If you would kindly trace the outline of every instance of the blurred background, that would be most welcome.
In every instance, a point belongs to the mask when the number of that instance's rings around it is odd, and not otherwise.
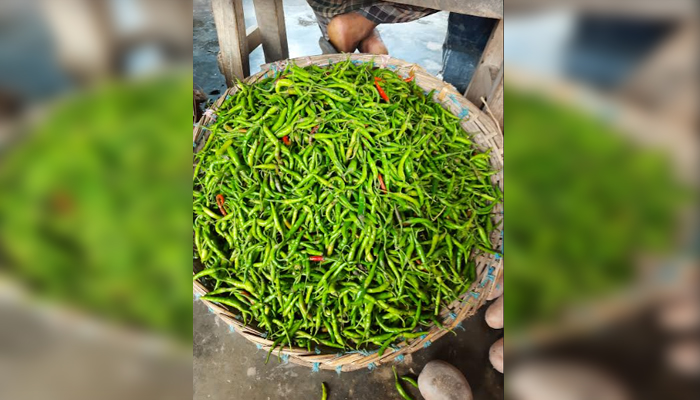
[[[189,398],[191,394],[191,285],[188,271],[190,252],[190,148],[189,141],[192,77],[191,2],[159,0],[63,0],[27,1],[1,0],[0,9],[0,227],[0,399],[120,399]]]
[[[509,368],[506,396],[510,399],[697,399],[700,392],[700,304],[698,258],[700,243],[697,209],[698,149],[698,35],[697,2],[680,0],[664,1],[538,1],[506,0],[505,48],[506,212],[506,284],[509,297],[505,310],[509,336],[505,346]]]
[[[700,368],[699,230],[697,210],[698,153],[697,6],[693,0],[641,1],[600,1],[506,0],[505,49],[506,79],[505,98],[507,209],[508,326],[508,399],[697,399]],[[191,1],[107,0],[0,1],[0,325],[0,399],[189,398],[191,393],[191,314],[189,270],[189,142],[188,136],[192,80]]]

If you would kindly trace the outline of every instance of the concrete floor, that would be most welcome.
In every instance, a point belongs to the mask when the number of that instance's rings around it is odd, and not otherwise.
[[[321,382],[328,382],[330,400],[351,399],[400,399],[394,387],[392,372],[390,366],[382,366],[372,371],[366,370],[337,374],[333,371],[312,372],[310,368],[290,364],[282,365],[273,357],[268,365],[264,364],[266,353],[236,333],[232,333],[224,323],[213,316],[201,302],[193,300],[193,400],[244,399],[256,400],[320,398]],[[504,332],[489,329],[483,320],[483,308],[480,313],[463,323],[464,330],[457,330],[457,335],[446,335],[427,348],[407,357],[397,365],[400,374],[419,373],[427,361],[439,359],[452,363],[465,374],[473,390],[475,400],[503,400],[503,375],[493,370],[488,360],[488,349]],[[420,64],[431,73],[437,74],[441,68],[443,43],[447,24],[447,13],[441,12],[411,23],[379,26],[379,30],[392,56]],[[219,72],[216,60],[218,44],[210,9],[210,0],[194,0],[193,25],[193,62],[194,86],[203,89],[213,101],[225,90],[224,78]],[[320,32],[311,9],[305,0],[285,0],[284,5],[290,57],[321,54],[318,42]],[[255,73],[264,62],[262,50],[258,48],[250,57],[251,73]],[[256,23],[251,0],[243,0],[247,27]],[[419,393],[415,389],[412,394],[419,400]]]
[[[264,364],[266,353],[238,334],[230,331],[227,325],[208,311],[200,301],[194,299],[193,310],[193,400],[218,400],[245,399],[249,400],[304,399],[320,398],[321,381],[328,383],[330,400],[353,399],[398,399],[390,366],[383,365],[372,371],[363,370],[338,374],[333,371],[321,371],[314,373],[310,368],[289,364],[280,364],[274,356],[268,364]],[[473,317],[463,322],[463,329],[456,329],[456,335],[445,335],[430,346],[406,357],[404,361],[396,364],[399,374],[419,374],[426,362],[433,360],[444,360],[456,366],[466,377],[472,388],[475,400],[502,400],[504,376],[492,368],[488,360],[488,350],[492,343],[502,336],[503,330],[491,330],[484,321],[485,306]],[[421,398],[417,390],[411,390],[416,400]]]

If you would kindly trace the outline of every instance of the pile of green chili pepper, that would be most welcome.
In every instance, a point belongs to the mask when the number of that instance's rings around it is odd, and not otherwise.
[[[471,255],[476,251],[494,252],[488,237],[493,228],[492,209],[503,197],[498,187],[492,184],[489,154],[478,152],[457,118],[444,109],[410,79],[405,80],[389,70],[372,68],[371,63],[356,65],[348,60],[324,69],[315,65],[304,69],[291,64],[278,74],[252,85],[237,83],[238,90],[223,102],[204,147],[196,154],[193,200],[195,254],[204,268],[194,276],[211,291],[201,298],[233,308],[247,324],[255,324],[276,346],[325,347],[345,349],[379,346],[381,352],[398,339],[420,337],[437,319],[440,309],[465,292],[476,277]]]

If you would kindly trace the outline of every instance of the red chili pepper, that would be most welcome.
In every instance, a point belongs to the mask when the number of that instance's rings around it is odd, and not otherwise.
[[[416,260],[416,264],[421,265],[422,265],[422,262],[420,260]]]
[[[319,262],[324,261],[324,257],[322,256],[310,256],[309,259],[310,261],[314,261]]]
[[[222,194],[218,194],[216,197],[216,201],[220,211],[223,215],[224,216],[228,215],[224,208],[225,199],[223,195]]]
[[[286,135],[282,137],[282,139],[283,143],[287,146],[290,146],[291,144],[290,140],[289,139],[288,135]]]
[[[385,194],[387,192],[385,184],[383,178],[381,174],[378,174],[378,178],[380,185],[380,187]]]
[[[409,76],[409,77],[404,79],[405,82],[410,82],[414,80],[415,76],[413,75]]]
[[[71,197],[66,192],[60,191],[53,195],[52,202],[57,211],[64,213],[72,211],[74,203]]]
[[[388,103],[389,102],[389,98],[383,89],[379,85],[379,81],[375,80],[375,85],[380,95],[384,101]]]
[[[249,298],[251,297],[250,293],[246,292],[248,291],[242,290],[241,289],[241,294]],[[250,299],[251,304],[255,304],[255,300],[254,299]]]

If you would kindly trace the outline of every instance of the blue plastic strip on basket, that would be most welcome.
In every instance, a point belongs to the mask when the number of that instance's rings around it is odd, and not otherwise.
[[[486,281],[489,279],[487,278],[488,279],[483,279],[479,282],[479,286],[480,288],[484,288],[486,285]],[[491,268],[490,264],[489,263],[488,267]]]
[[[398,362],[403,362],[405,358],[406,357],[402,354],[397,356],[396,356],[395,360]]]
[[[343,353],[346,354],[360,354],[366,357],[378,352],[378,350],[369,351],[361,349],[357,349],[359,350],[354,350],[347,352]]]
[[[287,354],[282,354],[280,358],[283,363],[284,364],[288,364],[290,356]]]
[[[342,370],[342,366],[339,366],[335,368],[336,373],[339,375],[341,374]]]
[[[505,231],[501,230],[501,248],[500,250],[501,254],[504,254],[504,232]]]
[[[315,373],[319,372],[319,369],[320,363],[316,362],[312,364],[312,372]]]
[[[377,367],[375,363],[371,362],[372,363],[369,363],[367,368],[369,369],[367,370],[373,371]]]
[[[491,266],[490,266],[488,271],[487,278],[489,282],[494,282],[495,278],[495,277],[493,274],[494,270],[495,272],[495,267]]]
[[[424,345],[424,346],[422,347],[427,348],[432,345],[432,343],[429,339]]]

